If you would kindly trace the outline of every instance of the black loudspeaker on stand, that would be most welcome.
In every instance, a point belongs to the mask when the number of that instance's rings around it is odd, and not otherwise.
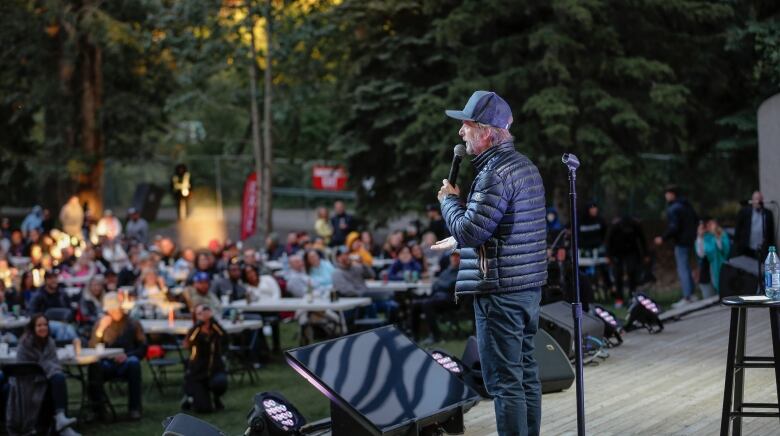
[[[582,308],[579,281],[578,232],[576,182],[576,171],[581,163],[574,154],[566,153],[562,157],[562,162],[567,165],[570,189],[570,219],[572,236],[571,238],[572,282],[575,292],[575,300],[572,306],[572,313],[574,321],[575,368],[576,378],[577,418],[577,428],[579,436],[585,436],[584,382],[583,377],[584,372],[583,365],[582,334]]]

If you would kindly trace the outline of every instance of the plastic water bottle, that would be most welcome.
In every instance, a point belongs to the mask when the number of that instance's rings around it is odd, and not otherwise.
[[[780,299],[780,263],[777,255],[775,246],[770,246],[768,252],[764,265],[765,277],[765,292],[767,297],[774,299]]]

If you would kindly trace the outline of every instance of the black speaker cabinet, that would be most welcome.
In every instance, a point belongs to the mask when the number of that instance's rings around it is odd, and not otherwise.
[[[534,339],[535,345],[534,356],[538,364],[540,378],[542,386],[542,393],[558,392],[567,389],[573,384],[575,377],[574,370],[567,356],[556,341],[545,330],[539,329]]]
[[[136,186],[133,198],[132,204],[142,217],[149,222],[155,221],[159,209],[163,194],[163,190],[159,186],[149,183],[141,183]]]
[[[575,374],[569,359],[555,339],[545,331],[540,329],[534,337],[534,357],[538,364],[540,381],[542,386],[542,393],[558,392],[569,388],[574,382]],[[472,335],[468,340],[461,360],[468,371],[469,385],[480,393],[484,398],[490,397],[484,386],[484,381],[481,375],[481,367],[476,338]]]
[[[574,323],[572,313],[572,304],[565,302],[556,302],[541,307],[539,327],[544,330],[558,342],[566,355],[571,359],[574,355],[574,348],[573,344],[574,332]],[[582,332],[583,336],[592,336],[600,339],[604,337],[604,323],[597,317],[588,313],[583,312],[582,319]]]

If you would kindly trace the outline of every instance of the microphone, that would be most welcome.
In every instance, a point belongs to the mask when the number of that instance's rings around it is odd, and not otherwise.
[[[569,169],[573,171],[577,169],[579,167],[580,163],[580,162],[577,157],[573,154],[569,153],[564,153],[562,157],[562,163],[564,163]]]
[[[449,183],[454,186],[456,185],[460,165],[462,158],[466,153],[466,147],[462,144],[457,144],[454,148],[453,152],[454,152],[452,163],[448,178]]]

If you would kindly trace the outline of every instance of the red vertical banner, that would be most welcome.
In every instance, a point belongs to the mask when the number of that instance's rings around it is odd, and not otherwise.
[[[255,172],[252,172],[247,178],[244,185],[242,203],[241,226],[241,233],[240,238],[242,241],[253,235],[256,230],[256,217],[258,200],[257,195],[257,176]]]

